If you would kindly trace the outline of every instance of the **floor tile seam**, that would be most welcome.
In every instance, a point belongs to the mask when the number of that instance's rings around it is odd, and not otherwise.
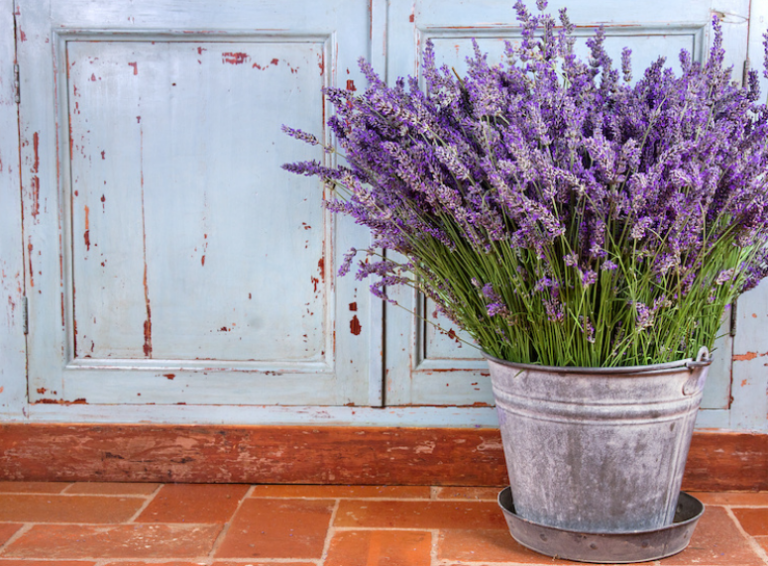
[[[725,510],[728,515],[735,524],[737,529],[747,540],[749,545],[758,557],[763,560],[764,564],[768,565],[768,553],[757,541],[755,537],[746,532],[746,531],[730,507],[726,507]]]
[[[224,525],[224,522],[203,523],[197,522],[130,522],[126,521],[108,522],[67,521],[40,521],[16,520],[14,521],[0,521],[0,524],[28,524],[31,526],[40,525],[51,526],[49,525],[70,526],[101,527],[130,526],[179,526],[202,527],[218,525]]]
[[[132,516],[126,523],[129,524],[135,524],[136,519],[145,511],[165,484],[161,484],[152,494],[145,497],[144,503]]]
[[[7,495],[37,497],[57,497],[73,499],[76,498],[112,498],[130,498],[137,499],[150,497],[149,495],[139,494],[98,494],[76,493],[40,493],[18,492],[0,492],[0,497]]]
[[[255,486],[251,485],[246,491],[240,499],[235,509],[230,515],[228,520],[223,524],[210,549],[206,563],[208,565],[212,564],[218,551],[231,527],[235,516],[243,505],[245,501],[249,499],[249,495],[253,492]]]
[[[439,566],[440,562],[439,555],[439,539],[440,529],[430,529],[431,542],[430,549],[430,566]]]
[[[344,526],[333,526],[333,529],[339,531],[392,531],[415,532],[420,532],[420,533],[445,530],[451,530],[449,529],[430,527],[396,527],[398,526],[390,527],[373,527],[351,526],[350,527]],[[505,529],[497,529],[501,531]],[[475,530],[473,529],[465,529],[468,530]]]
[[[31,529],[33,525],[29,523],[17,522],[15,523],[22,523],[22,526],[10,537],[2,544],[0,544],[0,559],[4,558],[5,551],[17,540],[23,536],[27,532]]]
[[[103,566],[109,563],[113,563],[126,562],[124,563],[150,564],[154,565],[172,562],[187,562],[197,564],[203,566],[207,565],[206,557],[185,557],[163,556],[158,557],[132,556],[107,557],[101,556],[96,557],[90,556],[62,557],[52,558],[48,556],[34,557],[23,557],[5,556],[0,554],[0,565],[3,559],[11,559],[15,561],[31,561],[29,562],[42,561],[55,563],[62,562],[70,562],[79,561],[97,563],[93,566]]]
[[[317,565],[321,566],[324,565],[327,560],[331,542],[336,531],[334,524],[337,516],[341,501],[340,499],[336,499],[331,513],[326,531],[326,535],[324,539],[322,553]]]
[[[340,500],[371,501],[415,502],[443,501],[466,502],[495,502],[497,499],[473,499],[443,498],[438,499],[424,498],[377,497],[333,496],[257,496],[248,497],[251,499],[292,500],[290,499],[303,500],[329,500],[333,499]]]

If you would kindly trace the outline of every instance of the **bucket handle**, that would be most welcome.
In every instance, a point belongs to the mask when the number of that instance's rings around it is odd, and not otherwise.
[[[702,345],[697,354],[696,359],[686,362],[686,367],[689,369],[694,369],[703,366],[711,364],[711,357],[708,348]]]
[[[706,376],[705,371],[698,374],[694,373],[683,386],[683,394],[687,396],[692,395],[698,392],[703,388],[704,380]],[[709,351],[704,345],[698,351],[695,361],[690,361],[686,363],[686,367],[692,372],[699,368],[709,365],[711,362]]]

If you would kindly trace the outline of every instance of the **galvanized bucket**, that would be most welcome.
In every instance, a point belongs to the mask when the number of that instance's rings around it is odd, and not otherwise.
[[[489,364],[512,493],[517,514],[528,521],[557,528],[590,533],[617,533],[658,529],[672,524],[680,491],[684,467],[710,361],[708,351],[703,347],[696,359],[664,364],[622,368],[562,368],[511,363],[487,356]]]

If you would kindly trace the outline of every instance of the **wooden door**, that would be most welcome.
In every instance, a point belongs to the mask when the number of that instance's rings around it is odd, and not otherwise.
[[[329,138],[323,126],[329,109],[321,92],[323,86],[360,83],[355,59],[369,53],[369,4],[354,0],[296,1],[284,6],[266,2],[182,0],[107,2],[99,0],[20,0],[17,4],[22,181],[29,312],[29,398],[33,403],[281,405],[376,405],[380,403],[380,322],[367,291],[351,278],[336,280],[338,253],[369,236],[354,224],[331,216],[322,206],[324,187],[315,179],[298,177],[280,169],[282,163],[306,159],[329,160],[333,158],[280,132],[283,123]]]
[[[717,1],[701,0],[686,3],[653,0],[620,2],[549,2],[548,10],[553,13],[565,6],[577,28],[577,50],[584,59],[588,53],[584,41],[600,23],[606,26],[606,51],[619,62],[623,46],[632,48],[635,77],[661,54],[672,64],[676,64],[680,49],[688,49],[698,61],[705,57],[710,43],[712,14],[718,13],[723,21],[728,61],[735,69],[735,79],[740,81],[747,48],[749,2],[737,2],[718,12]],[[493,403],[487,366],[478,350],[462,341],[469,339],[436,313],[434,306],[415,293],[398,289],[397,300],[421,316],[414,316],[402,309],[387,308],[387,342],[386,401],[388,405],[438,405],[487,406]],[[462,73],[466,57],[472,54],[471,39],[476,38],[482,50],[489,53],[489,61],[502,62],[505,40],[515,42],[521,37],[511,2],[469,2],[437,0],[392,0],[389,5],[388,45],[389,49],[388,80],[392,81],[398,76],[419,74],[420,53],[427,39],[433,42],[438,60]],[[729,407],[731,388],[731,363],[733,344],[729,315],[724,321],[703,403],[704,408],[724,410]],[[438,323],[442,331],[422,320]],[[534,3],[528,2],[530,10],[536,11]]]

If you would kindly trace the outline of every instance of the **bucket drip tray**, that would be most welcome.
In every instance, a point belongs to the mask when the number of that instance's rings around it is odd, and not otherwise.
[[[684,492],[680,493],[675,516],[672,524],[660,529],[618,533],[584,533],[541,525],[520,517],[516,514],[510,487],[506,487],[499,493],[498,502],[505,516],[511,535],[522,545],[532,550],[548,556],[584,562],[617,564],[656,560],[681,552],[688,544],[695,527],[704,510],[703,504],[696,498]]]

